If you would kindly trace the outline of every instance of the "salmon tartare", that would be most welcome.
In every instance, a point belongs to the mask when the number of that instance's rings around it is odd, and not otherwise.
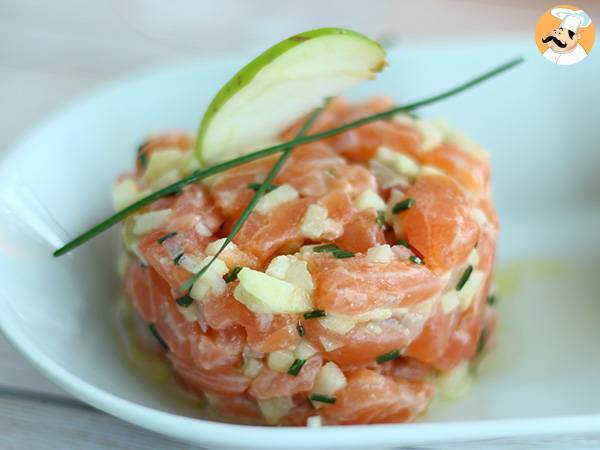
[[[156,201],[126,218],[122,226],[123,257],[120,264],[126,294],[154,340],[147,352],[159,352],[168,361],[179,384],[227,420],[276,425],[406,423],[423,413],[439,388],[439,382],[453,374],[467,372],[469,364],[492,334],[496,315],[488,301],[499,225],[491,197],[489,157],[483,149],[445,122],[399,114],[388,120],[380,120],[295,148],[234,239],[190,289],[182,292],[180,286],[212,259],[278,158],[271,156],[231,168]],[[112,190],[117,210],[147,194],[177,181],[200,167],[193,153],[194,139],[182,132],[153,136],[138,149],[135,170],[120,177]],[[314,134],[390,108],[393,103],[381,97],[355,104],[336,97],[308,130]],[[293,138],[306,118],[300,118],[280,136],[282,141]]]

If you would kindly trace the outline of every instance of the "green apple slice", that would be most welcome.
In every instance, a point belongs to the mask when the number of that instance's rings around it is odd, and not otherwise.
[[[324,98],[336,96],[363,81],[374,78],[386,65],[384,49],[376,42],[355,31],[337,28],[322,28],[298,34],[287,39],[268,49],[244,67],[222,87],[208,107],[201,123],[196,144],[196,155],[204,165],[213,165],[274,144],[282,131],[296,119],[321,104]]]

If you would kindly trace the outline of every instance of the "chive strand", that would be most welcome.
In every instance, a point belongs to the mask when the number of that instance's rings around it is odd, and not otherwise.
[[[309,320],[307,319],[312,319],[317,318],[326,317],[327,315],[326,311],[322,310],[312,310],[314,311],[305,312],[303,315],[304,319]]]
[[[161,347],[167,351],[169,351],[170,350],[168,345],[165,340],[161,336],[156,328],[155,323],[154,325],[153,323],[148,325],[149,330],[156,339],[161,346]]]
[[[299,137],[295,139],[244,155],[216,165],[204,170],[199,170],[171,185],[165,187],[137,201],[106,219],[87,231],[83,233],[53,252],[54,257],[62,256],[110,228],[138,210],[165,196],[174,195],[186,186],[236,166],[272,155],[292,146],[296,146],[313,142],[336,135],[357,127],[376,121],[388,118],[402,112],[409,112],[417,108],[429,105],[461,93],[516,66],[524,61],[523,57],[518,57],[455,87],[439,94],[402,106],[398,106],[382,112],[356,120],[335,128],[311,135]]]
[[[375,359],[378,364],[382,364],[388,361],[390,361],[400,357],[401,353],[399,349],[395,349],[385,354],[377,356]]]
[[[456,290],[459,291],[462,289],[469,279],[471,274],[473,270],[473,266],[469,265],[465,270],[456,286]]]
[[[329,396],[315,393],[308,396],[311,401],[324,403],[331,404],[335,404],[336,402],[336,397],[334,396]]]
[[[234,238],[241,229],[262,197],[267,191],[275,178],[291,154],[291,151],[296,147],[290,144],[290,146],[284,150],[279,158],[264,180],[258,188],[249,204],[246,207],[236,221],[227,237],[219,249],[207,264],[200,270],[179,286],[178,290],[181,292],[188,290],[209,268]],[[297,137],[301,137],[308,131],[325,107],[316,108],[298,133]]]
[[[306,360],[304,359],[295,359],[294,361],[289,368],[287,373],[292,376],[298,376],[302,368],[306,362]]]

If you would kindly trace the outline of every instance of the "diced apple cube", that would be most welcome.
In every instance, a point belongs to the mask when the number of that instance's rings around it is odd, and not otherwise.
[[[258,400],[259,407],[267,423],[273,425],[277,424],[281,418],[285,416],[294,406],[293,398],[289,397],[279,397],[266,400]]]
[[[334,314],[331,313],[326,316],[318,319],[321,326],[325,328],[335,332],[341,335],[347,334],[355,325],[355,321],[351,318],[347,316]]]
[[[322,420],[321,416],[317,415],[313,416],[307,417],[307,421],[306,426],[310,428],[317,428],[322,427]]]
[[[115,211],[119,211],[135,202],[140,197],[140,191],[136,183],[133,179],[127,178],[122,181],[117,183],[112,186],[112,194],[113,204]]]
[[[362,192],[356,199],[354,203],[358,210],[364,210],[372,208],[376,210],[385,210],[386,205],[385,201],[374,191],[369,189]]]
[[[144,235],[162,226],[167,220],[171,214],[172,210],[170,209],[164,209],[162,210],[152,211],[134,216],[134,220],[133,233],[137,235]]]
[[[302,340],[297,346],[294,352],[294,356],[299,359],[307,360],[313,356],[317,353],[317,349],[316,349],[305,340]]]
[[[162,150],[158,150],[151,153],[148,158],[148,162],[143,177],[144,181],[149,185],[150,185],[163,174],[171,170],[178,169],[183,155],[182,151],[176,148],[167,148]]]
[[[269,275],[285,281],[287,281],[299,287],[311,291],[314,287],[312,277],[308,269],[307,262],[300,260],[294,256],[290,255],[280,255],[273,259],[269,265],[265,273]]]
[[[333,362],[328,362],[322,366],[317,375],[312,392],[329,396],[333,396],[337,391],[344,388],[347,384],[346,377],[339,367]]]
[[[299,313],[309,311],[313,309],[312,302],[308,291],[293,284],[279,279],[258,271],[247,268],[243,268],[238,274],[238,278],[240,283],[234,292],[234,297],[255,313]]]
[[[388,263],[392,261],[394,254],[389,244],[384,245],[379,245],[368,249],[366,257],[366,261],[373,263]]]
[[[267,358],[267,364],[270,369],[283,373],[287,373],[295,358],[293,353],[289,351],[279,350],[270,352]]]
[[[390,167],[399,174],[412,178],[416,177],[419,172],[419,164],[413,159],[402,153],[396,152],[384,146],[380,146],[377,151],[375,158],[381,163]]]
[[[421,151],[428,151],[442,144],[444,139],[444,135],[438,128],[434,122],[428,120],[424,120],[418,119],[415,123],[417,131],[421,139]]]
[[[440,303],[441,301],[442,311],[447,314],[454,310],[454,309],[460,305],[460,301],[458,295],[456,291],[449,291],[441,297]]]
[[[331,339],[325,336],[320,336],[319,339],[320,342],[326,352],[330,352],[340,348],[344,346],[344,344],[340,342],[333,339]]]
[[[190,292],[191,297],[196,300],[203,300],[209,293],[218,294],[222,294],[226,289],[226,284],[222,277],[229,271],[223,260],[217,258],[211,265],[207,271],[195,282]],[[198,266],[195,271],[196,273],[212,260],[212,256],[207,256]]]
[[[249,377],[254,378],[259,374],[262,369],[263,365],[260,361],[254,358],[250,358],[245,361],[243,368],[243,374]]]
[[[263,214],[266,214],[281,204],[298,198],[298,192],[291,186],[287,184],[283,184],[270,192],[265,194],[259,201],[255,208],[255,210]]]
[[[310,239],[316,240],[321,238],[326,239],[333,239],[339,236],[343,230],[342,226],[336,222],[328,218],[328,211],[323,207],[312,203],[308,208],[302,220],[300,230],[304,236]]]

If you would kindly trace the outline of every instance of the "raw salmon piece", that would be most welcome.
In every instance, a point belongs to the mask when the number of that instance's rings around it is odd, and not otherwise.
[[[144,319],[155,326],[162,339],[166,342],[171,352],[178,354],[182,358],[192,358],[192,351],[193,343],[197,343],[202,333],[198,323],[186,319],[178,309],[169,287],[152,267],[143,267],[138,263],[133,263],[128,270],[126,283],[128,295]]]
[[[162,227],[149,233],[140,240],[138,248],[150,265],[175,289],[182,283],[190,277],[191,273],[179,265],[178,258],[182,254],[200,261],[205,256],[203,252],[207,244],[212,240],[212,236],[218,229],[222,222],[222,218],[216,208],[208,198],[206,192],[200,187],[196,185],[191,185],[178,195],[170,206],[172,210],[170,217]],[[158,240],[172,233],[177,233],[161,242]]]
[[[487,191],[490,179],[490,172],[489,167],[486,161],[462,150],[453,144],[443,144],[425,153],[421,157],[422,163],[434,166],[446,172],[464,187],[473,193],[479,196],[484,195]]]
[[[330,173],[337,168],[347,166],[346,161],[338,155],[324,143],[318,142],[313,143],[301,146],[293,150],[291,155],[280,172],[275,179],[274,184],[288,184],[295,188],[301,196],[308,197],[319,197],[325,195],[338,185],[340,180]]]
[[[414,358],[424,363],[433,364],[444,355],[449,344],[450,339],[458,321],[458,314],[454,311],[445,315],[440,306],[435,313],[426,323],[421,333],[410,345],[403,355]]]
[[[229,283],[227,292],[222,295],[211,297],[196,305],[207,322],[209,326],[218,329],[226,329],[233,326],[240,326],[245,329],[247,343],[253,350],[262,353],[288,348],[297,344],[300,338],[296,330],[297,319],[293,316],[284,314],[272,315],[256,315],[249,310],[234,298],[233,292],[237,283]]]
[[[356,211],[350,219],[345,223],[343,234],[335,240],[335,244],[347,251],[356,252],[366,252],[369,248],[386,243],[384,232],[381,227],[377,222],[377,213],[373,208],[361,211]]]
[[[314,253],[309,260],[309,268],[315,284],[313,299],[315,306],[328,312],[350,315],[361,313],[375,308],[392,307],[415,304],[440,293],[445,284],[445,279],[434,274],[427,267],[394,257],[390,263],[370,263],[364,254],[357,254],[351,258],[337,259],[330,254]]]
[[[349,164],[332,149],[322,143],[315,143],[300,147],[294,150],[292,155],[276,179],[277,182],[291,184],[302,196],[313,197],[319,197],[336,190],[343,190],[354,196],[366,189],[376,189],[376,182],[374,176],[362,166],[355,164]]]
[[[198,308],[210,327],[216,329],[225,329],[239,325],[246,327],[257,322],[254,315],[246,306],[235,299],[233,295],[237,282],[232,282],[227,284],[227,290],[223,295],[211,296],[200,302],[195,302],[194,306]]]
[[[277,253],[285,249],[287,253],[292,253],[305,242],[300,230],[300,224],[310,203],[309,199],[298,199],[283,203],[264,215],[258,212],[253,212],[237,235],[234,241],[242,250],[257,257],[260,263],[265,263]]]
[[[338,190],[330,193],[322,197],[319,201],[319,205],[324,207],[328,212],[328,218],[333,220],[342,225],[346,224],[350,219],[355,211],[353,204],[349,195],[346,191]]]
[[[154,323],[158,317],[160,304],[170,298],[170,286],[152,269],[144,266],[138,261],[133,261],[128,268],[125,277],[125,291],[127,296],[133,303],[136,309],[140,314],[144,320],[150,323]]]
[[[214,392],[231,396],[241,394],[247,390],[250,384],[251,379],[243,374],[239,369],[228,367],[221,368],[213,370],[206,370],[196,366],[192,363],[178,358],[173,354],[169,352],[168,356],[179,379],[186,387],[197,395],[201,397],[204,391]]]
[[[264,366],[258,376],[252,382],[249,389],[249,393],[255,398],[262,400],[278,397],[290,396],[299,393],[308,392],[312,389],[317,374],[322,364],[322,358],[319,356],[313,356],[303,366],[298,376],[294,376],[278,372]]]
[[[419,413],[425,409],[433,393],[433,388],[430,383],[421,381],[393,380],[370,369],[361,369],[347,376],[348,385],[336,393],[336,403],[332,405],[325,405],[322,409],[324,415],[328,422],[342,424],[357,424],[403,422],[410,421]]]
[[[260,327],[258,318],[253,324],[246,327],[248,345],[254,350],[261,353],[266,353],[289,348],[299,344],[300,338],[296,329],[297,320],[290,315],[278,314],[272,316],[269,326],[263,331]]]
[[[412,127],[402,124],[380,121],[362,126],[341,134],[334,144],[338,151],[350,160],[365,163],[374,157],[379,147],[384,146],[396,151],[404,153],[414,158],[417,157],[420,146],[420,139],[416,130]]]
[[[381,373],[395,380],[412,380],[417,381],[432,380],[436,373],[435,369],[431,366],[413,358],[403,356],[394,360],[384,363],[381,367]]]
[[[326,108],[321,112],[306,134],[309,135],[316,134],[321,132],[338,126],[344,123],[346,116],[352,107],[352,104],[345,99],[340,97],[336,97],[330,101]],[[287,140],[291,140],[297,135],[308,119],[311,114],[307,114],[296,121],[286,130],[281,135],[282,139]]]
[[[188,134],[181,132],[171,132],[150,137],[147,141],[140,146],[138,152],[138,157],[136,160],[136,173],[139,177],[143,174],[144,168],[139,157],[141,154],[148,156],[154,151],[169,148],[176,148],[182,150],[187,150],[191,148],[194,141]]]
[[[404,348],[419,335],[425,323],[428,318],[415,315],[411,320],[399,320],[392,318],[370,324],[366,322],[358,323],[347,334],[341,334],[321,326],[318,320],[310,319],[302,322],[306,330],[306,338],[316,348],[320,349],[326,359],[333,361],[345,370],[375,363],[377,357],[394,350],[400,350]],[[335,343],[342,346],[330,352],[324,348],[322,339],[327,339],[327,343]]]
[[[200,335],[194,344],[192,354],[195,364],[205,369],[209,370],[224,366],[231,366],[240,365],[242,353],[245,343],[245,333],[241,327],[232,327],[222,330],[216,330],[210,329],[204,334]]]
[[[265,179],[278,157],[274,156],[273,157],[262,159],[241,165],[228,170],[218,175],[211,188],[211,192],[217,205],[228,219],[235,221],[254,196],[255,192],[247,186],[252,183],[262,183]]]
[[[471,205],[466,195],[458,184],[450,177],[438,175],[423,175],[417,179],[413,186],[407,190],[406,197],[414,200],[413,206],[409,209],[394,215],[393,224],[398,238],[404,238],[425,257],[425,264],[436,273],[441,273],[463,262],[475,246],[478,238],[478,225],[470,214]]]

